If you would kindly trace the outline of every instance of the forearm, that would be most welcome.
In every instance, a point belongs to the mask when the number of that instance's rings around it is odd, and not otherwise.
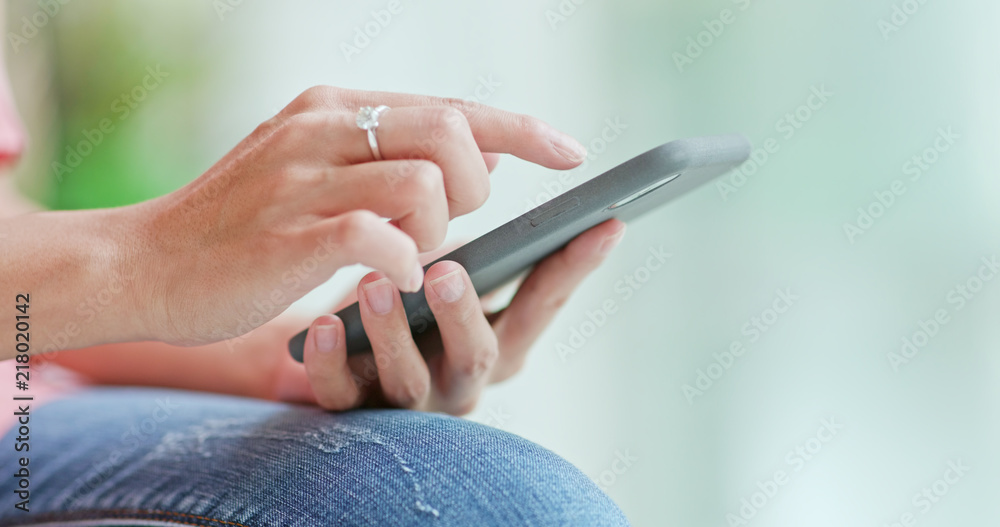
[[[137,312],[141,305],[138,292],[144,286],[137,257],[128,242],[136,239],[134,210],[130,208],[104,210],[32,213],[0,220],[0,315],[0,360],[13,358],[17,316],[28,315],[31,353],[86,347],[99,344],[149,339]]]
[[[99,384],[156,386],[198,391],[204,391],[259,398],[270,398],[274,395],[268,392],[268,380],[260,378],[267,370],[226,348],[225,343],[194,347],[178,347],[162,342],[141,342],[108,344],[56,354],[48,358],[57,364],[83,375],[88,381]]]

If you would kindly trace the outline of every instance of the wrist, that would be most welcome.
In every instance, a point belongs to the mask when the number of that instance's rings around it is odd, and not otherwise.
[[[131,243],[135,227],[132,212],[126,209],[47,212],[19,216],[4,221],[5,241],[13,250],[0,253],[0,284],[6,290],[15,290],[30,298],[32,331],[35,337],[32,348],[35,352],[59,351],[115,342],[145,340],[150,336],[141,316],[143,306],[137,300],[145,289],[145,274],[132,254]]]
[[[110,243],[108,273],[108,283],[119,287],[121,299],[119,316],[125,332],[131,335],[129,341],[143,341],[148,340],[169,342],[173,339],[167,323],[168,315],[164,291],[162,286],[169,263],[158,239],[155,224],[156,206],[154,201],[104,211],[108,225],[106,233]]]

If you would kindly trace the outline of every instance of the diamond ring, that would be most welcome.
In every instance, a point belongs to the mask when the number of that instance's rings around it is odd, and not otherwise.
[[[356,117],[356,123],[359,128],[367,132],[368,142],[375,160],[380,162],[382,158],[376,136],[376,130],[379,125],[378,119],[385,111],[389,110],[389,106],[381,105],[376,107],[365,106],[361,107]]]

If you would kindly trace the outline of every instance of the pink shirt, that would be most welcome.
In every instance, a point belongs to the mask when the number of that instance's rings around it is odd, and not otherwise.
[[[44,404],[65,396],[83,385],[78,376],[50,362],[45,361],[41,356],[33,356],[29,363],[29,371],[28,389],[23,391],[18,389],[16,383],[24,378],[16,379],[17,364],[13,359],[0,362],[0,435],[4,434],[17,423],[17,418],[14,414],[19,406],[30,405],[31,412]],[[14,400],[13,397],[31,396],[34,400]]]

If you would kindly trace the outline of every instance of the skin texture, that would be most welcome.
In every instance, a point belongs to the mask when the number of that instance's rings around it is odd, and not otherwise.
[[[449,304],[428,298],[441,329],[422,340],[419,348],[432,358],[424,363],[408,333],[400,339],[398,312],[377,320],[362,320],[372,341],[399,338],[397,347],[382,347],[376,354],[346,358],[342,323],[333,315],[321,315],[311,322],[282,316],[250,332],[242,339],[195,347],[179,347],[157,342],[112,344],[58,353],[53,360],[101,383],[165,386],[319,405],[330,410],[344,410],[364,406],[394,406],[462,415],[473,409],[483,387],[511,378],[523,366],[528,350],[575,288],[621,239],[625,225],[613,219],[579,236],[562,250],[540,263],[525,279],[507,309],[486,316],[479,301],[468,287],[460,300]],[[306,341],[305,364],[292,360],[287,351],[287,340],[307,324],[311,327]],[[468,282],[467,274],[454,262],[442,262],[431,268],[425,277],[426,284],[456,270]],[[316,327],[334,326],[334,345],[321,350],[316,345]],[[374,271],[361,280],[358,290],[384,276]],[[348,296],[332,312],[357,300]],[[440,256],[432,253],[423,259],[430,261]]]
[[[0,282],[31,293],[41,300],[31,303],[41,322],[68,321],[78,327],[43,326],[46,335],[63,335],[61,348],[77,348],[100,343],[151,340],[183,345],[200,345],[240,336],[279,314],[289,305],[343,267],[359,263],[381,270],[400,290],[417,291],[422,281],[418,253],[439,246],[450,218],[478,208],[489,194],[488,168],[483,153],[510,153],[553,168],[572,168],[585,156],[577,142],[538,120],[463,101],[317,87],[305,91],[274,118],[264,123],[201,177],[174,193],[138,205],[100,211],[48,212],[13,218],[0,227],[17,250],[0,253]],[[383,117],[380,141],[385,161],[374,162],[364,134],[353,125],[355,109],[377,99],[397,106]],[[106,290],[99,307],[81,315],[76,306],[57,302],[57,298],[85,299]],[[555,147],[556,143],[575,145],[574,159],[567,159]],[[13,338],[13,328],[1,327],[0,338]]]
[[[425,295],[437,322],[437,330],[422,338],[419,346],[411,337],[398,292],[380,272],[369,273],[358,286],[363,323],[373,347],[373,355],[347,358],[343,324],[335,315],[322,316],[313,322],[306,340],[304,361],[311,387],[337,387],[326,390],[313,390],[312,396],[323,407],[336,410],[352,408],[371,400],[380,401],[391,406],[464,414],[473,409],[485,385],[504,381],[522,368],[531,345],[577,286],[621,240],[626,227],[619,220],[611,220],[591,229],[539,264],[527,277],[507,308],[493,316],[487,317],[464,269],[456,262],[439,262],[430,268],[425,277]],[[378,310],[372,307],[371,291],[384,287],[391,304]],[[368,372],[377,371],[377,383]],[[430,357],[425,362],[420,350]]]
[[[421,254],[441,246],[450,219],[479,208],[489,195],[489,175],[503,152],[555,169],[575,168],[586,155],[578,142],[539,120],[459,100],[389,93],[365,92],[322,86],[308,89],[271,120],[264,123],[198,179],[174,193],[129,207],[89,211],[24,213],[32,209],[8,184],[0,185],[0,290],[31,293],[33,352],[57,349],[50,359],[101,383],[158,385],[317,404],[332,410],[385,405],[462,414],[472,410],[484,386],[507,379],[522,367],[528,349],[572,291],[622,237],[624,225],[614,220],[593,228],[536,267],[505,311],[486,316],[463,268],[453,262],[440,262],[423,275]],[[333,315],[321,315],[310,324],[303,365],[293,362],[285,344],[307,322],[280,315],[287,306],[346,266],[359,263],[376,269],[359,283],[363,323],[375,348],[372,355],[346,359],[342,323]],[[440,331],[416,344],[410,337],[399,302],[399,291],[417,291],[424,284]],[[25,143],[8,96],[0,99],[0,163],[11,164]],[[384,161],[374,161],[364,133],[353,123],[359,106],[380,104],[393,108],[382,116],[378,136]],[[13,342],[13,326],[0,326],[0,341]],[[0,359],[12,358],[13,350],[5,347]],[[0,309],[13,318],[10,302]]]
[[[272,314],[258,307],[266,298],[280,310],[329,278],[338,268],[359,263],[381,270],[402,291],[417,291],[422,280],[418,254],[441,245],[449,219],[480,207],[489,193],[488,171],[482,152],[509,153],[552,168],[571,168],[583,160],[583,147],[541,121],[462,101],[384,93],[378,94],[318,86],[303,93],[273,119],[263,124],[203,176],[180,191],[140,206],[144,224],[132,265],[144,270],[167,254],[175,264],[147,273],[157,293],[142,299],[144,319],[139,322],[157,340],[186,345],[201,344],[243,334],[235,320],[266,320]],[[375,162],[365,136],[354,125],[356,109],[379,100],[393,107],[382,119],[380,145],[385,161]],[[563,141],[580,148],[569,160],[553,146]]]

